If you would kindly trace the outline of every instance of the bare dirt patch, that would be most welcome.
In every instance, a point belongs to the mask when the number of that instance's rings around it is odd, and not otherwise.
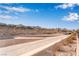
[[[68,39],[64,41],[56,44],[40,52],[39,52],[33,56],[76,56],[77,42],[75,34],[74,36],[72,35],[71,37],[67,38]]]
[[[5,47],[18,44],[31,42],[39,40],[40,39],[9,39],[5,40],[0,40],[0,47]]]

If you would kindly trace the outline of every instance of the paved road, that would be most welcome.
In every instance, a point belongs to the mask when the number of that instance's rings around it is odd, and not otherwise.
[[[52,37],[48,37],[42,40],[36,41],[33,42],[20,44],[7,47],[0,48],[0,55],[4,55],[7,56],[5,55],[11,56],[9,55],[13,56],[11,55],[15,56],[19,55],[20,56],[25,56],[32,55],[47,48],[54,44],[55,44],[60,41],[63,40],[69,36],[70,35],[61,35],[63,36]]]

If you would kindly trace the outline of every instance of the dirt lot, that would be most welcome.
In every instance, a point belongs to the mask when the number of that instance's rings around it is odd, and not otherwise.
[[[31,42],[44,39],[45,38],[49,36],[50,38],[50,36],[54,36],[63,35],[61,34],[44,34],[40,35],[39,34],[35,35],[31,35],[21,36],[15,36],[14,38],[10,39],[0,39],[0,47],[3,47],[13,45],[18,44]]]
[[[57,44],[46,49],[34,55],[35,56],[76,56],[77,43],[77,41],[74,35],[72,38],[67,38],[69,39],[63,42],[61,42]]]
[[[31,42],[39,40],[40,39],[31,39],[33,40],[29,39],[9,39],[5,40],[0,40],[0,47],[4,47],[13,45],[18,44]]]

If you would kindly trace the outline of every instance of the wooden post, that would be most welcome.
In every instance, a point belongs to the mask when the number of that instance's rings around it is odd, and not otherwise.
[[[77,51],[77,56],[79,56],[79,33],[76,34],[77,44],[77,48],[76,53]]]

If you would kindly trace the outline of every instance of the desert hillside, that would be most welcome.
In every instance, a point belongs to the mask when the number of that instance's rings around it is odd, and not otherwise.
[[[13,38],[13,36],[24,36],[38,34],[50,34],[59,33],[68,34],[73,32],[70,30],[57,28],[53,29],[42,28],[38,26],[25,26],[21,24],[17,25],[9,24],[0,23],[0,38],[4,37],[2,38],[8,38],[9,35],[9,38]]]

